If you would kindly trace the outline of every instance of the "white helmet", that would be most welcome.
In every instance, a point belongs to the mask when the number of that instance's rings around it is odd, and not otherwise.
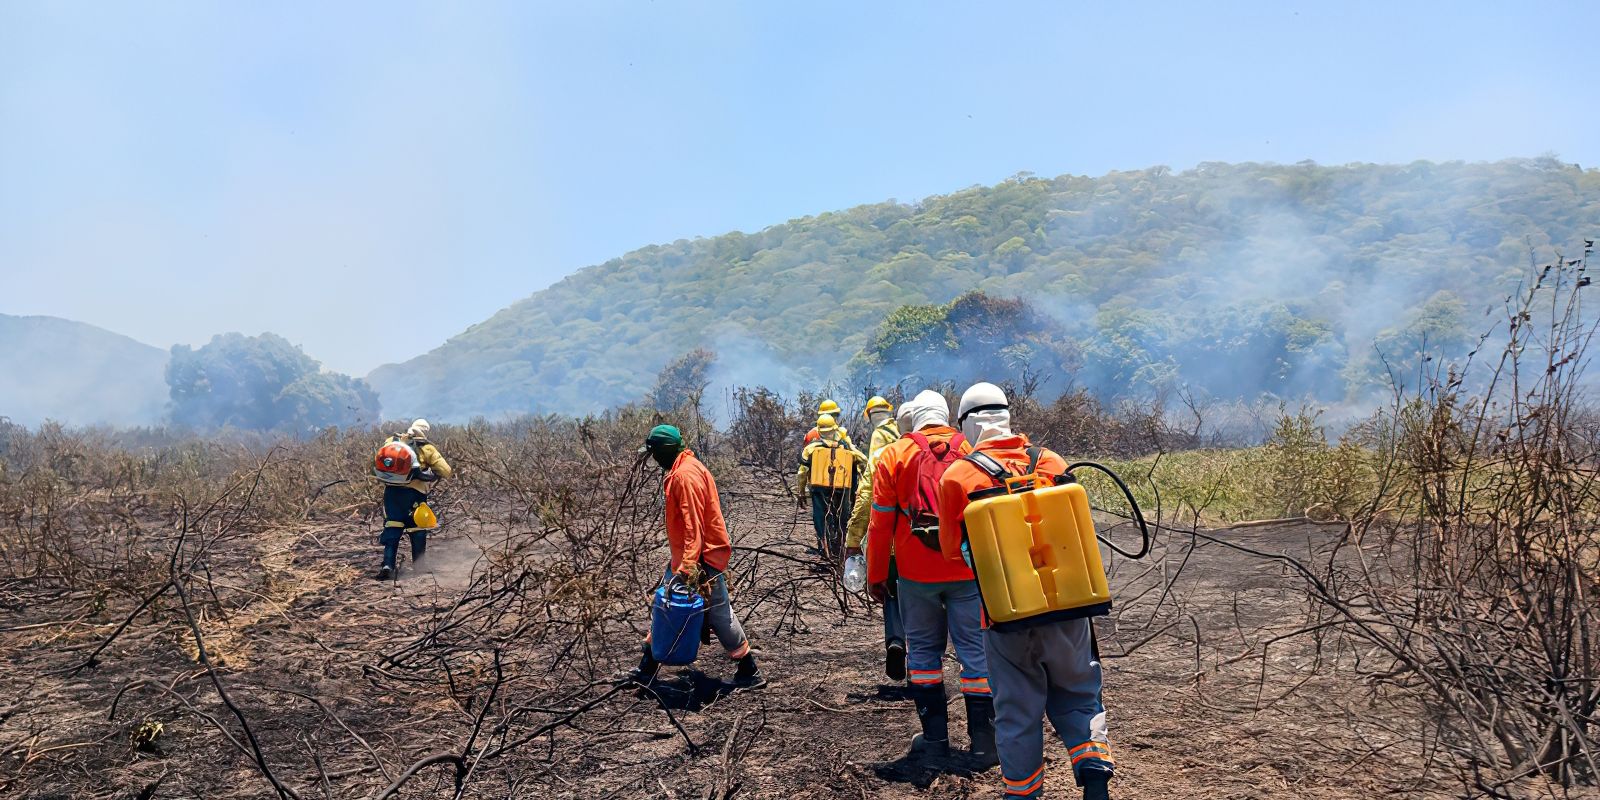
[[[1009,410],[1008,401],[1002,389],[994,384],[986,382],[980,382],[970,387],[962,396],[959,403],[957,419],[958,423],[965,420],[972,412],[985,410]]]
[[[901,430],[908,433],[933,425],[949,425],[949,409],[948,402],[941,393],[930,390],[923,390],[911,400],[903,404],[900,409]]]

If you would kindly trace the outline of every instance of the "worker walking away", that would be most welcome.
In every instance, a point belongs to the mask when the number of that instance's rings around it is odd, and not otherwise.
[[[819,552],[830,558],[839,554],[852,503],[853,493],[858,476],[868,459],[842,437],[840,428],[832,416],[824,414],[817,421],[818,438],[804,446],[800,455],[797,482],[801,504],[810,503]]]
[[[452,475],[451,467],[437,447],[427,440],[431,425],[424,419],[416,419],[405,433],[390,436],[379,449],[374,460],[373,475],[385,484],[383,499],[385,522],[379,540],[384,549],[382,566],[375,577],[380,581],[393,579],[397,573],[397,556],[402,534],[409,536],[413,566],[425,555],[427,532],[438,524],[433,512],[426,504],[431,484]]]
[[[874,599],[886,600],[891,551],[898,569],[898,599],[907,639],[909,680],[922,730],[913,740],[909,757],[937,761],[949,756],[948,715],[942,668],[947,639],[953,643],[961,666],[960,686],[966,705],[972,756],[983,763],[993,760],[992,706],[981,629],[981,602],[973,573],[963,562],[946,560],[940,551],[937,490],[943,471],[969,449],[960,433],[950,427],[948,402],[938,392],[924,391],[902,407],[901,414],[907,433],[881,451],[872,480],[872,506],[867,542],[868,582]]]
[[[883,449],[900,438],[899,429],[893,416],[893,406],[882,396],[874,396],[867,401],[865,415],[871,432],[866,467],[857,486],[852,510],[846,531],[844,554],[846,558],[861,554],[871,514],[871,476]],[[899,609],[896,567],[892,547],[888,559],[888,575],[885,585],[883,608],[885,654],[885,674],[894,682],[904,681],[906,652],[904,630]]]
[[[837,421],[841,416],[842,412],[840,407],[834,400],[826,399],[819,404],[817,411],[819,417],[825,415],[832,417]],[[804,436],[804,443],[808,444],[820,438],[820,427],[815,426]],[[841,439],[847,444],[851,443],[848,431],[842,424],[838,430]]]
[[[725,574],[732,551],[714,478],[692,451],[686,448],[679,429],[670,425],[660,425],[651,430],[640,452],[649,454],[665,471],[665,517],[670,558],[665,578],[699,590],[707,599],[706,616],[708,625],[729,657],[737,663],[733,684],[738,689],[757,689],[766,686],[739,620],[733,612]],[[660,665],[655,659],[647,636],[639,666],[628,677],[639,685],[648,685],[655,677]]]
[[[1102,697],[1102,672],[1089,619],[1081,615],[1084,609],[1066,609],[990,624],[984,637],[994,701],[999,757],[1007,796],[1037,798],[1043,795],[1043,719],[1047,716],[1068,750],[1077,784],[1083,788],[1085,800],[1106,800],[1113,769]],[[949,563],[971,565],[971,552],[964,552],[964,516],[972,494],[1002,485],[1005,476],[1037,475],[1053,477],[1065,474],[1067,463],[1055,452],[1032,445],[1025,436],[1012,432],[1007,398],[1001,388],[989,383],[978,383],[965,392],[958,406],[958,420],[965,437],[976,444],[973,453],[944,472],[940,493],[941,550]]]

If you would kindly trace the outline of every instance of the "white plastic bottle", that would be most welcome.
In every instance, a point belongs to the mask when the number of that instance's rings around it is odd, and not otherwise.
[[[866,587],[867,577],[865,561],[863,555],[853,555],[846,559],[844,566],[843,584],[848,591],[859,592]]]

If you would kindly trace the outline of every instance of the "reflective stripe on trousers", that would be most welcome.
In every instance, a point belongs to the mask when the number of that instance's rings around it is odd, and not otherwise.
[[[981,623],[981,603],[975,581],[923,582],[911,580],[901,574],[897,583],[901,617],[906,638],[908,674],[913,685],[930,686],[943,684],[942,665],[947,642],[952,642],[961,665],[962,691],[971,694],[988,694],[989,671],[984,650]]]

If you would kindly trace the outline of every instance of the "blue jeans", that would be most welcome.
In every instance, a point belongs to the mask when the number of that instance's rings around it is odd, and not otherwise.
[[[961,665],[960,684],[964,695],[990,696],[989,674],[981,624],[981,602],[976,581],[928,582],[912,581],[901,575],[898,581],[899,603],[908,646],[907,665],[911,685],[921,687],[943,687],[942,664],[947,642],[953,643]]]
[[[889,563],[889,577],[887,583],[887,594],[883,603],[883,619],[884,639],[886,644],[898,643],[905,646],[905,629],[901,614],[898,593],[898,578],[895,560],[891,556]]]

